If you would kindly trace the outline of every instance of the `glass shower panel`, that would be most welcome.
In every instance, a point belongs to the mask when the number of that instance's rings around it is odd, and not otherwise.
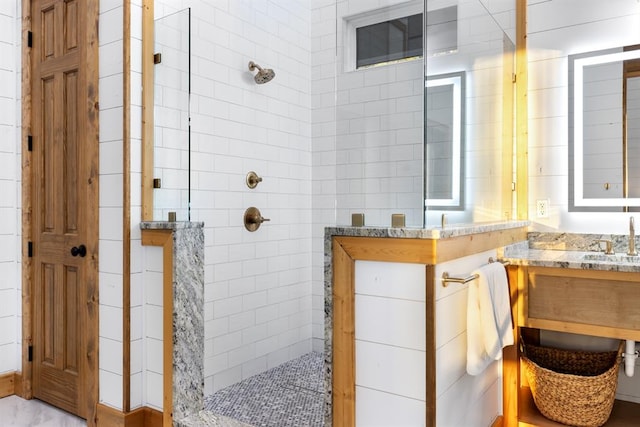
[[[426,0],[425,117],[425,227],[439,227],[445,214],[447,224],[504,220],[512,217],[512,197],[511,187],[513,132],[513,91],[515,19],[515,4],[502,3],[498,5],[482,0],[460,0],[443,6],[441,2]]]
[[[191,81],[190,58],[190,9],[183,10],[155,20],[154,117],[154,209],[153,216],[154,220],[167,220],[170,212],[175,212],[177,221],[190,221],[190,195],[191,181],[190,172],[191,166],[190,151],[190,85]]]

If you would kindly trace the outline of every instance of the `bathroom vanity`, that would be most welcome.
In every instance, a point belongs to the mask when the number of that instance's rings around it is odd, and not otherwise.
[[[509,262],[508,273],[511,290],[513,317],[516,324],[515,335],[523,337],[529,342],[539,341],[540,329],[627,340],[640,340],[640,286],[640,264],[638,257],[632,258],[620,253],[607,255],[593,251],[531,249],[522,248],[515,251],[507,251],[503,259]],[[539,414],[532,399],[525,376],[520,369],[520,349],[515,345],[504,350],[504,426],[561,426]],[[628,402],[616,401],[611,417],[605,426],[623,426],[634,425],[640,412],[640,405]]]
[[[497,249],[526,240],[528,223],[524,220],[466,225],[453,225],[443,228],[429,229],[351,227],[330,227],[325,230],[325,362],[325,426],[356,426],[356,381],[355,274],[357,261],[381,261],[389,263],[424,264],[425,274],[425,298],[424,323],[426,334],[426,366],[419,371],[425,372],[426,396],[424,407],[426,425],[466,425],[448,423],[438,419],[461,411],[450,410],[464,403],[456,396],[446,400],[447,391],[459,386],[466,388],[464,358],[460,359],[464,346],[464,328],[460,323],[466,309],[465,284],[453,283],[445,287],[442,279],[444,268],[452,276],[467,275],[472,269],[488,262],[488,254],[497,255]],[[455,324],[460,328],[450,331],[451,339],[442,337],[449,332],[444,330]],[[471,260],[470,264],[457,264],[458,259]],[[446,347],[449,342],[456,344],[455,349]],[[389,317],[388,312],[377,314]],[[490,424],[496,415],[491,414]],[[473,405],[482,403],[474,400]],[[380,356],[380,365],[384,362]]]

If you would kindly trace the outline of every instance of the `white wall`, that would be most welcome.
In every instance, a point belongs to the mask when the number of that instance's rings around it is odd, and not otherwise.
[[[0,194],[0,275],[1,279],[0,284],[0,374],[21,369],[21,269],[20,265],[21,253],[21,212],[20,208],[21,180],[21,137],[20,125],[21,121],[21,105],[20,101],[21,81],[20,65],[21,61],[20,46],[21,23],[20,16],[21,9],[17,1],[0,1],[0,109],[3,113],[0,118]]]
[[[356,426],[384,425],[405,426],[425,426],[426,402],[426,321],[426,295],[425,291],[426,269],[424,265],[380,262],[356,261],[355,266],[355,345]]]
[[[413,426],[424,425],[426,394],[424,378],[426,361],[425,265],[357,261],[355,269],[356,397],[356,424],[361,425],[384,425]],[[452,283],[443,288],[439,279],[445,271],[454,276],[465,276],[487,262],[490,256],[496,258],[496,251],[492,250],[437,265],[435,269],[436,321],[436,426],[441,427],[488,427],[502,412],[502,361],[495,362],[479,375],[471,376],[466,373],[466,356],[467,338],[466,321],[468,284]]]
[[[100,1],[99,48],[99,91],[100,103],[99,154],[100,163],[99,216],[99,343],[100,353],[99,368],[100,402],[122,410],[123,396],[122,390],[123,380],[123,246],[123,156],[122,152],[123,128],[123,64],[122,60],[123,32],[123,8],[120,1]]]
[[[627,234],[629,213],[601,213],[568,212],[568,55],[635,44],[640,42],[637,24],[640,14],[640,7],[636,1],[618,0],[603,2],[596,0],[569,0],[561,2],[528,1],[528,35],[527,39],[529,70],[528,88],[529,138],[529,218],[536,223],[537,230],[560,230],[570,232],[589,232]],[[549,218],[537,218],[535,204],[538,199],[550,199]]]
[[[436,265],[435,271],[436,281],[436,405],[436,426],[441,427],[483,427],[490,426],[497,416],[502,414],[502,361],[493,362],[484,372],[476,376],[471,376],[466,373],[467,325],[466,321],[468,284],[450,283],[447,287],[443,287],[439,279],[446,270],[451,276],[465,276],[482,265],[486,264],[490,256],[496,259],[496,251],[493,250]]]

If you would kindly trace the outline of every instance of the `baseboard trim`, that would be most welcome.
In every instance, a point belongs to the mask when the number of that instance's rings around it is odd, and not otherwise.
[[[491,427],[503,427],[503,418],[505,418],[501,415],[496,418],[496,419],[493,423]]]
[[[0,398],[16,394],[15,389],[16,391],[16,378],[17,372],[7,372],[9,373],[0,374]]]
[[[97,407],[96,423],[97,427],[149,427],[162,426],[163,416],[163,412],[147,407],[142,407],[134,410],[128,413],[124,413],[119,410],[113,408],[99,403]]]

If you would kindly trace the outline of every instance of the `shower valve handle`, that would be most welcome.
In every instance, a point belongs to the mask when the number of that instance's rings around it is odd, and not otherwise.
[[[270,219],[263,217],[258,209],[254,207],[250,207],[245,211],[244,218],[244,224],[246,229],[251,232],[255,231],[259,228],[262,223],[266,221],[270,221]]]

